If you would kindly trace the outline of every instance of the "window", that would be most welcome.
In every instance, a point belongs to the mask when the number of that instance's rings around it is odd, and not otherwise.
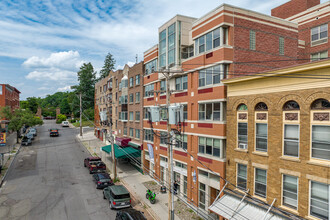
[[[132,87],[133,87],[134,83],[134,78],[132,76],[129,81],[129,86]]]
[[[311,40],[312,42],[315,41],[323,39],[328,37],[328,24],[324,24],[322,25],[311,29]]]
[[[160,119],[163,120],[167,120],[167,108],[165,107],[161,107],[160,110]]]
[[[146,64],[145,65],[145,75],[148,75],[156,71],[157,69],[157,61],[158,63],[157,59],[155,59],[151,61]],[[136,81],[138,80],[140,85],[140,75],[138,75],[136,76]],[[137,82],[136,83],[136,85],[138,85]],[[137,77],[138,76],[138,78]]]
[[[159,53],[160,61],[159,66],[161,67],[165,67],[166,65],[166,29],[161,32],[160,31],[159,38]]]
[[[267,137],[268,139],[267,123],[256,123],[256,150],[259,151],[267,152]]]
[[[255,169],[255,195],[266,198],[267,184],[267,171],[262,169],[256,168]]]
[[[120,96],[119,103],[120,104],[127,104],[128,100],[127,101],[128,97],[127,95],[122,95],[124,96]]]
[[[144,132],[145,136],[145,140],[148,141],[149,141],[153,142],[154,140],[153,131],[148,129],[147,128]]]
[[[187,189],[188,187],[187,182],[187,178],[188,177],[184,176],[183,190],[183,193],[186,198],[187,196]]]
[[[187,165],[177,161],[175,161],[175,166],[183,169],[187,169]]]
[[[202,137],[199,137],[199,153],[213,156],[218,157],[220,157],[220,150],[222,150],[220,145],[222,144],[220,142],[223,140],[218,139]]]
[[[294,101],[289,101],[284,104],[283,109],[285,111],[296,110],[300,110],[300,107],[298,103]]]
[[[184,148],[182,149],[187,150],[187,135],[176,135],[176,143],[175,147],[180,148]]]
[[[184,107],[183,112],[183,116],[184,120],[188,120],[188,106],[187,105],[183,105]]]
[[[160,144],[161,144],[165,145],[169,143],[169,138],[167,132],[165,132],[161,131],[160,134]]]
[[[329,219],[329,185],[312,181],[311,182],[310,202],[310,215],[321,219]]]
[[[166,91],[166,81],[164,80],[163,79],[160,83],[160,87],[161,93],[165,93]]]
[[[328,51],[323,51],[321,52],[316,53],[312,54],[311,55],[311,61],[317,61],[323,59],[327,59],[328,57]]]
[[[206,188],[205,184],[201,183],[199,183],[199,207],[203,209],[205,209],[206,195]]]
[[[175,42],[176,26],[176,22],[168,27],[168,65],[175,64]]]
[[[135,121],[140,121],[140,111],[136,111],[135,114]]]
[[[291,125],[287,124],[285,125],[284,126],[284,154],[285,156],[289,156],[298,157],[299,155],[299,125]]]
[[[297,209],[298,203],[298,178],[293,176],[287,175],[283,175],[283,188],[282,203],[283,205],[293,209]]]
[[[149,108],[144,108],[144,119],[149,119]]]
[[[136,95],[135,100],[135,102],[138,103],[140,102],[140,92],[136,92],[135,97]]]
[[[238,148],[243,149],[247,149],[248,144],[247,135],[247,123],[245,123],[239,122],[238,125]]]
[[[127,122],[128,113],[126,110],[125,112],[121,112],[121,120],[126,120]]]
[[[129,129],[129,133],[130,135],[128,136],[133,137],[134,137],[134,129],[132,128]]]
[[[124,129],[123,134],[126,135],[127,135],[127,127],[124,127]]]
[[[140,139],[140,129],[135,129],[135,138]]]
[[[132,121],[134,120],[134,115],[133,111],[130,111],[129,114],[129,120]]]
[[[183,76],[175,78],[176,88],[176,90],[186,90],[188,86],[187,75]]]
[[[155,96],[154,95],[154,84],[148,84],[150,85],[146,85],[145,88],[145,97]]]
[[[247,166],[242,164],[237,164],[237,187],[238,187],[245,190],[247,187]]]
[[[219,84],[220,83],[222,79],[226,78],[227,72],[227,65],[223,64],[225,65],[218,65],[208,68],[199,71],[199,87],[203,87],[203,86]]]
[[[330,111],[330,102],[328,100],[322,99],[318,99],[316,100],[312,103],[311,108],[314,110],[322,110],[329,109]]]
[[[221,115],[221,111],[222,111],[221,107],[224,108],[222,107],[220,102],[217,102],[213,103],[205,103],[199,104],[199,120],[219,121],[221,121],[222,120]]]
[[[218,28],[196,39],[195,41],[196,55],[197,55],[206,51],[208,51],[219,46],[220,46],[220,28]]]
[[[132,92],[129,96],[129,102],[132,103],[134,102],[134,94]]]
[[[284,38],[283,37],[279,37],[279,53],[280,55],[284,55]]]
[[[250,30],[250,50],[256,50],[256,34],[254,30]]]
[[[330,126],[320,125],[312,125],[312,158],[327,160],[330,160]]]
[[[136,86],[139,85],[140,85],[140,75],[136,75],[135,78],[135,82]]]

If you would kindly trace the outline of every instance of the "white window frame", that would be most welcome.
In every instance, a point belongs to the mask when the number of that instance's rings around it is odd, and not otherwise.
[[[267,198],[267,172],[268,174],[267,169],[262,169],[258,167],[255,167],[254,170],[254,195],[259,196],[257,197]],[[256,178],[257,176],[256,177],[257,171],[257,169],[266,171],[266,188],[265,195],[257,194],[256,191],[256,183],[263,184],[265,183],[257,182]]]
[[[328,30],[328,23],[324,24],[323,24],[316,27],[312,28],[310,34],[311,32],[311,42],[315,42],[323,39],[327,39],[329,35]],[[321,31],[321,27],[322,27],[325,26],[327,31],[327,36],[322,38],[320,38]],[[313,31],[313,30],[317,30],[318,39],[314,40],[312,39],[313,33],[312,35]]]
[[[330,127],[330,125],[328,124],[311,124],[311,141],[310,139],[311,143],[310,152],[310,156],[312,159],[321,160],[325,161],[330,162],[330,157],[329,159],[325,159],[321,158],[313,157],[313,151],[312,153],[313,149],[313,127],[316,126],[323,126]]]
[[[241,189],[242,190],[246,190],[248,187],[248,166],[245,164],[237,163],[236,166],[236,184],[237,188]],[[246,168],[246,177],[239,176],[239,168],[240,164],[241,166],[245,166]],[[245,177],[246,184],[246,188],[242,188],[242,187],[238,185],[238,177],[242,178],[243,180]]]
[[[282,179],[281,196],[281,205],[289,208],[294,210],[298,210],[299,200],[299,177],[286,174],[282,174]],[[297,196],[296,207],[292,207],[294,206],[284,204],[284,176],[288,176],[296,178],[297,189],[296,194]]]
[[[288,157],[290,157],[299,158],[300,154],[300,126],[299,124],[295,124],[283,123],[283,151],[282,155]],[[286,141],[289,141],[298,143],[297,152],[298,150],[298,155],[296,156],[290,155],[286,155],[285,152],[285,140],[286,142],[285,133],[286,129],[285,127],[287,126],[298,126],[298,139],[297,141],[291,140],[290,139]]]
[[[311,199],[312,193],[312,182],[318,183],[321,184],[328,185],[328,219],[330,219],[330,194],[329,196],[330,192],[330,185],[328,184],[323,183],[315,181],[310,180],[309,183],[309,202],[308,206],[309,216],[315,217],[318,218],[317,216],[313,216],[311,212],[311,201],[312,197]]]
[[[268,135],[269,137],[268,132],[269,134],[268,129],[268,123],[266,122],[255,122],[255,151],[260,152],[262,152],[267,153],[268,151]],[[266,141],[267,146],[266,151],[257,149],[257,124],[266,124],[267,128],[267,140],[266,138],[267,142]]]
[[[237,148],[247,150],[248,148],[248,122],[246,121],[238,121],[237,124]],[[240,136],[243,136],[239,134],[239,124],[246,124],[246,143],[242,143],[239,139]]]

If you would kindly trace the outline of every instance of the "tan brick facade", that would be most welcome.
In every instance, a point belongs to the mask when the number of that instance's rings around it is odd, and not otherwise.
[[[267,189],[265,201],[270,204],[276,198],[275,206],[296,214],[305,218],[309,218],[310,196],[310,180],[330,184],[329,170],[330,164],[330,160],[318,159],[312,157],[311,148],[311,132],[312,125],[330,125],[329,118],[322,118],[316,121],[313,114],[330,112],[330,109],[322,110],[311,110],[312,103],[318,99],[324,99],[330,101],[330,83],[325,80],[321,81],[314,79],[305,80],[297,78],[293,79],[283,78],[266,78],[250,79],[248,85],[243,77],[242,82],[235,82],[235,88],[231,88],[233,81],[228,83],[227,114],[227,135],[227,157],[226,176],[229,181],[236,184],[237,182],[237,164],[243,164],[247,165],[247,189],[250,189],[250,194],[255,195],[255,168],[267,169]],[[267,152],[260,152],[255,149],[256,143],[256,113],[255,106],[261,102],[265,103],[268,106],[266,123],[268,124],[268,148]],[[298,205],[297,210],[289,208],[283,204],[282,193],[282,184],[283,174],[298,177]],[[284,156],[283,148],[284,144],[284,124],[295,124],[299,125],[299,157],[294,157]],[[246,119],[245,115],[240,117],[237,109],[240,104],[245,104],[248,110],[240,113],[247,113],[247,134],[248,138],[247,149],[239,149],[238,144],[238,120]],[[324,74],[330,70],[330,61],[324,61],[314,65],[316,70],[307,72],[304,74]],[[292,100],[297,102],[301,109],[297,111],[284,111],[283,107],[287,102]],[[299,117],[285,118],[285,112],[290,113],[298,113]],[[291,85],[285,85],[288,80],[295,82]],[[297,74],[305,67],[297,67]],[[327,66],[319,70],[316,65]],[[317,80],[318,84],[314,84],[314,89],[310,84]],[[259,86],[259,92],[255,90]],[[273,81],[273,85],[268,83]],[[291,88],[296,85],[296,89]],[[246,91],[250,92],[246,95]]]

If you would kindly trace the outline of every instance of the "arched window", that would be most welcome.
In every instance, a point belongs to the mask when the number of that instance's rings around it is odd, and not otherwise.
[[[259,102],[255,107],[255,110],[258,111],[267,111],[268,109],[267,105],[263,102]]]
[[[318,99],[314,101],[311,106],[311,109],[315,110],[319,110],[330,109],[330,102],[328,100],[324,99]]]
[[[248,109],[246,105],[245,104],[241,104],[237,107],[237,111],[247,111]]]
[[[295,101],[291,101],[293,100],[286,102],[283,107],[284,112],[285,111],[296,110],[300,110],[300,108],[299,104]]]

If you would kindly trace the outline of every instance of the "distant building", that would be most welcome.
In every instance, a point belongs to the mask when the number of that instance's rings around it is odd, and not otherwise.
[[[19,96],[21,92],[17,89],[15,87],[11,86],[8,84],[0,84],[0,108],[8,106],[13,112],[16,108],[17,109],[20,107]],[[5,128],[8,121],[5,119],[0,119],[1,123],[1,128]]]

